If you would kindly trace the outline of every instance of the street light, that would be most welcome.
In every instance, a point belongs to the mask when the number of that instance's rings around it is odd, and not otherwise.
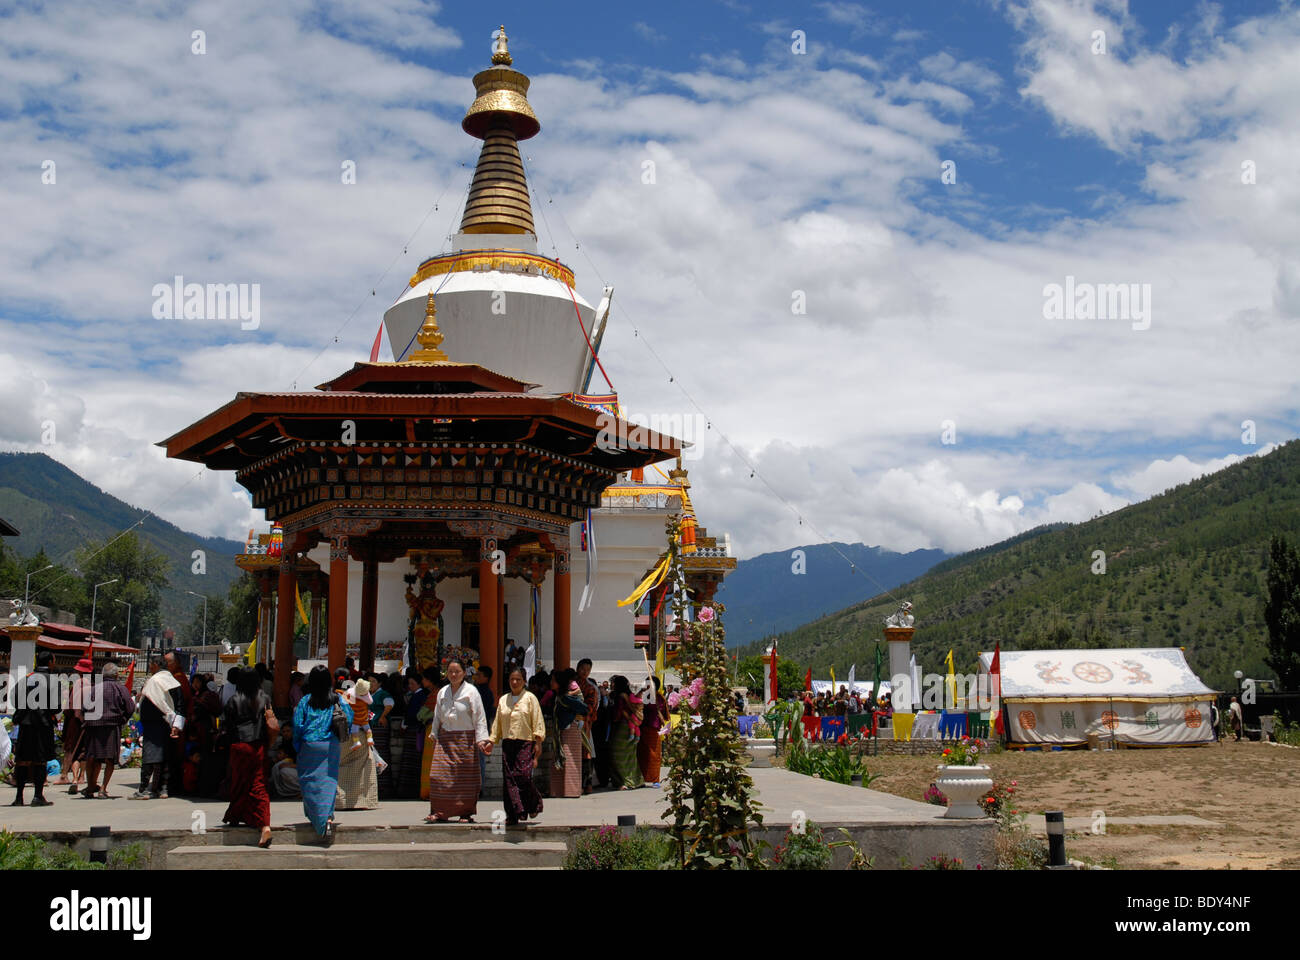
[[[115,600],[115,602],[128,606],[128,618],[126,628],[126,645],[130,647],[131,633],[130,626],[131,622],[132,604],[122,600]]]
[[[203,622],[202,645],[206,646],[206,621],[207,599],[206,595],[200,595],[193,591],[187,591],[186,592],[191,595],[202,598],[204,605]]]
[[[90,629],[93,634],[95,620],[97,601],[97,593],[98,587],[118,582],[118,577],[111,580],[99,583],[94,586],[92,602],[92,616],[90,625]]]
[[[26,575],[26,580],[24,602],[24,610],[28,605],[30,593],[30,580],[33,575],[53,568],[56,564],[50,564],[46,566],[30,573]]]

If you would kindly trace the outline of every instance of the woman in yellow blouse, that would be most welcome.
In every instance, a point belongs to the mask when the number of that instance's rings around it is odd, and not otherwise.
[[[543,806],[542,799],[533,782],[533,775],[537,754],[546,734],[545,723],[539,700],[525,688],[526,680],[523,669],[516,667],[509,672],[510,693],[500,699],[491,732],[491,741],[502,746],[504,770],[504,802],[507,826],[541,814]]]

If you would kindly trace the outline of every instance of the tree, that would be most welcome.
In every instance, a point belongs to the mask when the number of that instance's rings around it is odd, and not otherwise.
[[[32,574],[30,585],[30,602],[53,610],[78,611],[86,601],[82,580],[72,570],[57,564],[50,569],[44,569],[52,563],[43,549],[31,556],[24,558],[0,546],[0,595],[4,599],[23,598],[27,589],[27,575]]]
[[[258,609],[260,601],[260,591],[256,578],[246,570],[242,576],[232,582],[222,609],[222,616],[216,623],[216,635],[218,639],[227,640],[233,645],[246,647],[256,635],[258,624]],[[214,637],[214,624],[209,622],[209,638]]]
[[[756,654],[740,659],[737,664],[737,683],[744,683],[751,694],[766,701],[768,692],[763,689],[764,677],[764,665],[761,655]],[[779,696],[784,699],[803,690],[806,673],[806,668],[787,658],[782,658],[778,647],[777,679]]]
[[[1264,604],[1264,619],[1268,629],[1268,654],[1265,660],[1269,667],[1276,671],[1280,685],[1286,690],[1300,690],[1300,554],[1282,538],[1274,536],[1270,542],[1270,557],[1266,580],[1267,599]]]
[[[197,645],[205,643],[216,643],[221,635],[220,626],[227,613],[225,599],[216,594],[209,594],[205,605],[202,596],[193,598],[194,608],[192,620],[180,632],[180,642],[184,645]]]
[[[130,604],[131,639],[138,647],[142,629],[159,626],[160,591],[168,585],[169,562],[165,555],[144,543],[132,531],[103,545],[92,543],[78,553],[78,564],[85,590],[84,607],[78,612],[88,625],[94,605],[95,630],[100,631],[105,639],[113,638],[114,642],[127,643],[126,628],[128,609],[124,604]],[[94,584],[112,581],[98,590],[97,603],[94,593]]]

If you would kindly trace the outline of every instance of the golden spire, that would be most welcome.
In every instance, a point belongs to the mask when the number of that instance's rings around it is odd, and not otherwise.
[[[421,348],[411,352],[407,358],[407,362],[436,362],[449,360],[448,355],[439,348],[445,337],[437,326],[434,295],[432,291],[428,296],[424,323],[416,336]]]
[[[527,100],[530,78],[511,68],[512,58],[508,51],[505,31],[502,25],[492,57],[492,66],[474,76],[476,98],[462,122],[464,131],[484,141],[468,196],[460,228],[463,233],[512,234],[535,234],[529,191],[517,142],[536,135],[541,127]]]
[[[494,64],[502,64],[506,66],[511,66],[513,61],[508,51],[507,44],[507,38],[503,23],[499,29],[493,56],[491,62]]]

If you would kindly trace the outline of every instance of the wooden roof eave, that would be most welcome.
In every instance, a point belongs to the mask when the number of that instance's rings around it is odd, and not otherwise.
[[[422,420],[438,417],[472,417],[480,419],[513,419],[523,417],[546,420],[558,429],[591,435],[591,444],[584,449],[589,453],[595,449],[600,430],[610,425],[604,415],[560,397],[503,397],[492,393],[437,396],[433,398],[426,395],[373,395],[339,392],[284,394],[241,393],[217,410],[156,445],[166,448],[167,457],[205,463],[210,457],[267,426],[280,425],[279,434],[285,435],[280,418],[379,420],[411,419]],[[653,463],[680,455],[682,441],[658,434],[650,446],[626,450],[632,465]],[[624,437],[637,426],[619,420],[617,428]],[[240,453],[254,461],[261,456],[241,449]],[[315,438],[289,437],[316,443]],[[430,410],[430,399],[438,401]]]

